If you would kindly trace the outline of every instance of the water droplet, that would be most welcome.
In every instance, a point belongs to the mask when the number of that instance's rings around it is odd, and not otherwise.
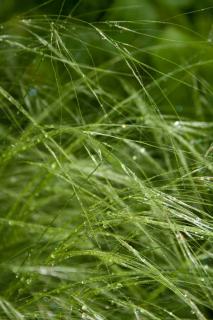
[[[87,306],[85,305],[83,305],[82,308],[83,311],[87,311]]]
[[[107,38],[105,34],[101,31],[99,31],[99,32],[101,36],[102,41],[103,40],[107,40]]]
[[[126,127],[126,124],[122,124],[122,128],[125,129],[126,129],[127,125]]]
[[[28,95],[31,97],[35,97],[37,94],[38,93],[36,88],[30,88],[28,92]]]
[[[137,156],[135,154],[132,159],[135,161],[137,160]]]
[[[181,127],[181,125],[180,121],[175,121],[174,124],[175,127],[177,128]]]
[[[140,148],[140,153],[143,154],[147,153],[146,152],[146,149],[143,147]]]
[[[47,275],[48,273],[48,272],[47,268],[43,267],[40,267],[39,271],[41,275]]]
[[[56,163],[52,163],[51,166],[52,169],[55,169],[56,167]]]
[[[31,23],[31,19],[22,19],[22,23],[27,24],[27,25]]]
[[[207,39],[208,43],[212,43],[213,41],[213,24],[212,27],[209,33],[208,40]]]

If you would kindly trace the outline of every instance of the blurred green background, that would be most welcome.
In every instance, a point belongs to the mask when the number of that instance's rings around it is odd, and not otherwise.
[[[149,93],[154,99],[162,113],[171,115],[176,112],[187,117],[194,118],[205,121],[209,121],[211,112],[212,98],[210,86],[212,79],[212,58],[213,30],[212,19],[213,7],[211,8],[212,1],[208,0],[199,1],[195,0],[105,0],[98,1],[92,0],[59,0],[40,1],[32,0],[0,0],[0,17],[3,25],[9,23],[13,30],[9,33],[17,34],[20,19],[41,15],[47,15],[49,23],[56,20],[60,17],[63,21],[68,16],[84,21],[100,23],[98,25],[111,39],[135,48],[134,52],[130,50],[134,57],[144,64],[138,70],[142,74],[145,85],[151,84],[153,80],[165,76],[165,83],[161,82],[160,91],[157,84],[150,87]],[[93,66],[100,66],[117,54],[115,48],[110,47],[109,42],[101,42],[99,35],[87,28],[73,25],[76,20],[72,20],[69,37],[64,40],[77,63]],[[16,56],[15,50],[9,50],[0,62],[7,68],[3,68],[1,79],[5,80],[2,86],[13,82],[14,86],[21,80],[23,84],[32,82],[31,65],[36,60],[25,53],[24,59]],[[54,75],[48,61],[44,61],[39,66],[40,77],[53,83],[50,87],[55,87]],[[131,32],[110,28],[110,23],[103,25],[103,21],[130,21],[134,22],[120,25],[131,29]],[[105,79],[104,86],[109,88],[112,93],[119,88],[111,79]],[[66,82],[67,76],[63,70],[63,66],[59,66],[62,85]],[[129,72],[124,63],[116,66],[118,71]],[[166,76],[169,72],[175,74],[175,81],[170,77],[168,82]],[[16,72],[17,81],[14,77],[14,69],[19,64],[20,72]],[[0,34],[4,34],[8,28],[1,27]],[[46,40],[50,32],[46,26]],[[37,45],[32,42],[29,37],[29,45]],[[199,86],[199,98],[196,90]],[[161,89],[165,92],[165,96],[162,95]],[[22,29],[19,35],[24,35]],[[84,41],[86,47],[81,46]],[[128,85],[132,84],[129,78]],[[18,87],[17,92],[21,92]]]
[[[96,21],[107,19],[112,15],[120,20],[131,19],[153,19],[160,20],[169,18],[175,15],[180,15],[174,20],[179,21],[188,20],[188,24],[195,26],[200,23],[206,25],[200,21],[197,13],[191,14],[181,15],[182,13],[189,12],[211,7],[213,2],[210,0],[197,1],[197,0],[129,0],[80,0],[51,0],[47,1],[37,0],[0,0],[0,16],[1,20],[7,20],[12,16],[30,11],[36,13],[36,14],[41,13],[57,15],[60,13],[63,15],[67,15],[71,14],[74,16],[81,17],[85,20]],[[212,10],[207,10],[205,14],[205,19],[206,23],[212,18]]]

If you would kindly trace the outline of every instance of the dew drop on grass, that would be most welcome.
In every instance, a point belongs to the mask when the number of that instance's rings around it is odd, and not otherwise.
[[[41,275],[47,275],[48,273],[47,269],[44,267],[40,267],[39,271]]]
[[[52,169],[55,169],[56,167],[56,163],[52,163],[51,166]]]
[[[31,23],[31,19],[22,19],[22,23],[26,24],[27,25]]]
[[[82,306],[82,311],[87,311],[87,306],[85,305]]]
[[[213,24],[209,33],[208,40],[209,43],[213,43]]]
[[[176,128],[180,128],[181,126],[181,125],[180,121],[176,121],[175,120],[174,125]]]
[[[9,220],[8,222],[9,226],[13,226],[14,222],[13,224],[13,221]]]
[[[103,32],[100,32],[101,38],[103,40],[107,40],[107,38]]]
[[[30,88],[28,92],[28,95],[31,97],[35,97],[37,94],[37,89],[35,88]]]
[[[141,154],[145,154],[146,152],[146,150],[143,146],[141,149],[140,147],[140,152]]]
[[[123,287],[124,286],[120,283],[117,283],[116,288],[118,289]]]

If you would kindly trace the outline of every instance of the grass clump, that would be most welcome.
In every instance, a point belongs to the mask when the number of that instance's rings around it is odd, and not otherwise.
[[[71,16],[33,14],[26,16],[15,17],[2,25],[0,39],[1,156],[0,160],[1,182],[1,214],[0,218],[1,242],[0,319],[184,319],[212,319],[213,300],[212,291],[212,242],[213,232],[212,209],[212,155],[213,147],[212,143],[213,125],[211,73],[212,69],[212,32],[206,37],[199,28],[193,31],[184,21],[178,22],[171,20],[112,20],[118,11],[113,6],[107,19],[94,22]],[[212,9],[204,9],[205,13]],[[197,15],[205,14],[198,11]]]

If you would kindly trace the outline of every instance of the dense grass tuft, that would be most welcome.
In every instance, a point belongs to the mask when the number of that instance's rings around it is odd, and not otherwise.
[[[212,30],[206,36],[199,28],[194,30],[183,22],[179,24],[170,20],[160,21],[156,20],[118,21],[113,19],[114,9],[110,11],[111,19],[93,23],[70,17],[34,15],[16,18],[2,25],[0,36],[0,106],[1,118],[0,129],[1,213],[0,217],[1,239],[0,319],[111,319],[196,319],[201,320],[212,319],[213,301],[212,241],[213,235],[212,200],[213,181],[212,144],[213,128],[212,89],[211,83],[212,69]]]

